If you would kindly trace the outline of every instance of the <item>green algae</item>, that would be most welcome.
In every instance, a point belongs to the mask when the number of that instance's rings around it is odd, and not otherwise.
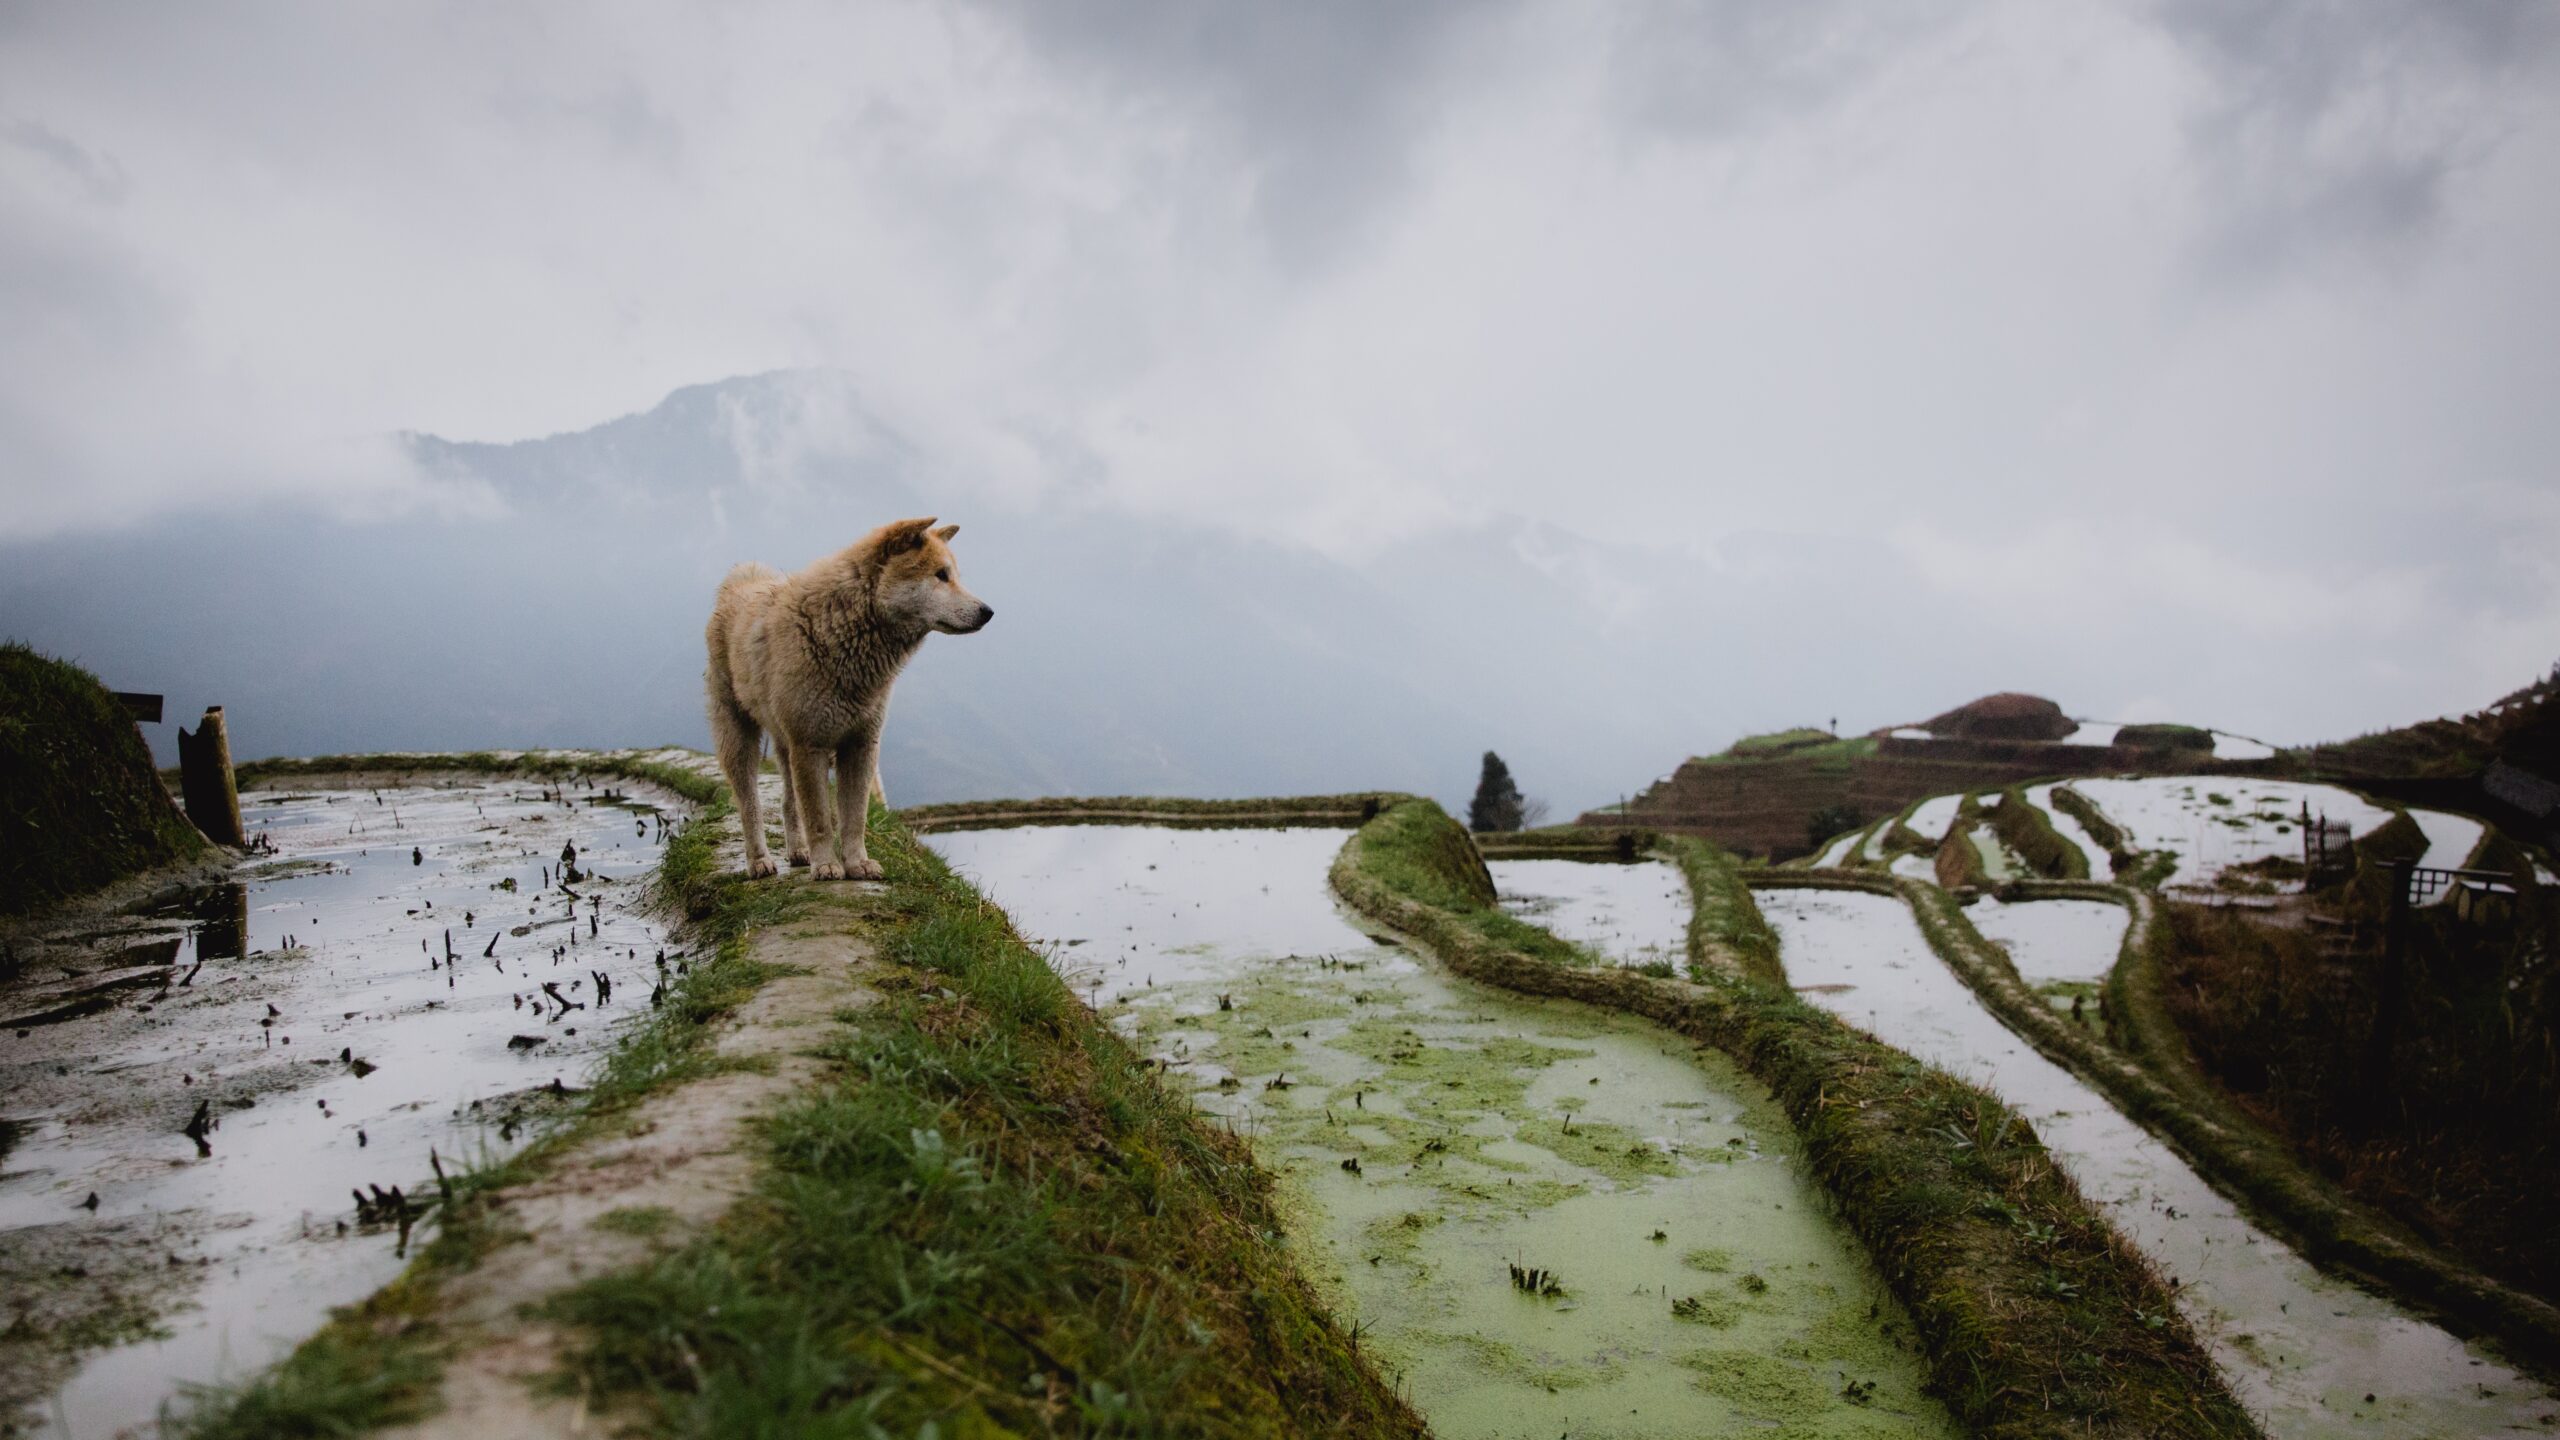
[[[1545,1149],[1568,1162],[1603,1176],[1618,1185],[1628,1185],[1650,1176],[1671,1176],[1682,1172],[1677,1158],[1645,1140],[1628,1127],[1593,1121],[1567,1126],[1569,1122],[1539,1117],[1521,1121],[1514,1132],[1520,1141]]]
[[[1698,1389],[1730,1401],[1750,1413],[1763,1416],[1802,1413],[1820,1408],[1827,1397],[1823,1385],[1799,1363],[1751,1350],[1722,1348],[1691,1351],[1678,1357],[1677,1364],[1693,1372]]]
[[[1402,1382],[1443,1434],[1578,1433],[1675,1434],[1734,1427],[1800,1435],[1950,1434],[1943,1412],[1925,1395],[1898,1308],[1803,1187],[1792,1133],[1721,1057],[1660,1040],[1642,1023],[1576,1013],[1568,1035],[1548,1022],[1581,1008],[1553,1002],[1523,1007],[1436,977],[1395,986],[1393,1004],[1344,1004],[1333,977],[1280,965],[1218,1010],[1195,989],[1160,987],[1125,1007],[1144,1048],[1192,1071],[1197,1104],[1227,1116],[1281,1179],[1282,1214],[1304,1270],[1363,1336],[1364,1351]],[[1750,1386],[1678,1363],[1702,1329],[1777,1366]],[[1561,1270],[1569,1296],[1541,1301],[1511,1289],[1510,1261]],[[1744,1191],[1675,1202],[1658,1187],[1722,1186],[1729,1171]],[[1837,1392],[1853,1380],[1885,1398],[1856,1403]],[[1304,1021],[1293,1031],[1261,1023],[1269,1013]],[[1246,1010],[1249,992],[1272,1002],[1261,1016]]]
[[[1344,941],[1323,959],[1285,956],[1242,936],[1228,953],[1186,961],[1186,979],[1123,991],[1107,1013],[1140,1050],[1191,1077],[1194,1103],[1245,1138],[1277,1184],[1285,1243],[1370,1360],[1395,1380],[1443,1436],[1664,1436],[1730,1432],[1865,1435],[1886,1418],[1893,1434],[1953,1435],[1943,1408],[1921,1395],[1921,1364],[1889,1337],[1901,1311],[1825,1208],[1783,1113],[1728,1060],[1637,1019],[1567,1001],[1524,999],[1452,979],[1409,951]],[[1749,1412],[1706,1389],[1676,1359],[1710,1336],[1716,1344],[1784,1357],[1813,1377],[1883,1375],[1885,1401],[1868,1410],[1813,1382],[1785,1415]],[[1513,1263],[1560,1272],[1563,1298],[1523,1296],[1508,1274]],[[1674,1317],[1673,1301],[1701,1292],[1712,1316]],[[1767,1293],[1745,1293],[1733,1270],[1769,1277]]]
[[[1618,1380],[1624,1372],[1624,1363],[1616,1357],[1594,1353],[1574,1362],[1478,1334],[1461,1332],[1427,1337],[1461,1353],[1479,1370],[1492,1376],[1556,1393]]]

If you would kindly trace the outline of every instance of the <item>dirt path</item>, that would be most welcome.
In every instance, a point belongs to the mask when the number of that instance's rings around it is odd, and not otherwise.
[[[460,1341],[446,1365],[436,1412],[423,1421],[381,1432],[408,1440],[485,1440],[492,1436],[574,1436],[601,1432],[583,1398],[547,1393],[546,1379],[562,1367],[562,1333],[527,1314],[544,1300],[599,1275],[632,1266],[714,1223],[747,1189],[755,1169],[749,1146],[752,1119],[813,1078],[822,1065],[808,1054],[838,1013],[873,999],[863,980],[875,957],[868,945],[826,918],[755,937],[750,952],[755,961],[804,971],[768,982],[722,1026],[712,1052],[723,1065],[718,1072],[649,1098],[634,1109],[620,1133],[599,1137],[562,1157],[541,1178],[492,1196],[489,1214],[505,1235],[481,1264],[445,1285],[446,1319]],[[637,1212],[652,1217],[645,1234],[612,1218]]]

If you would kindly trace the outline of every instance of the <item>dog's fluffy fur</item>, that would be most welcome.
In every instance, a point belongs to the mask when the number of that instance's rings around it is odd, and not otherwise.
[[[880,878],[880,866],[866,854],[867,801],[878,785],[877,766],[882,727],[893,680],[930,632],[971,633],[987,625],[993,610],[961,586],[948,543],[959,527],[924,518],[892,522],[839,553],[787,578],[762,564],[741,564],[723,579],[707,629],[709,718],[719,761],[736,797],[750,875],[772,875],[756,786],[764,734],[773,735],[784,780],[784,829],[790,863],[815,861],[816,879]],[[837,778],[832,841],[826,775],[831,761]]]

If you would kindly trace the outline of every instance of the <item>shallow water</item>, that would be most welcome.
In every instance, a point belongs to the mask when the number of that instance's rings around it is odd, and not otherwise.
[[[1968,918],[1984,936],[2005,948],[2021,977],[2031,984],[2104,981],[2116,960],[2131,916],[2123,906],[2110,902],[2069,899],[2042,899],[2007,903],[1987,895],[1965,910]]]
[[[1762,912],[1779,933],[1789,978],[1808,998],[1901,1049],[1987,1087],[2027,1116],[2053,1154],[2128,1238],[2182,1286],[2180,1301],[2235,1392],[2276,1437],[2460,1437],[2549,1432],[2560,1398],[2433,1325],[2317,1271],[2245,1219],[2168,1148],[2010,1032],[1930,950],[1902,901],[1869,893],[1798,890],[1758,892]]]
[[[150,944],[188,983],[123,991],[110,1009],[0,1038],[0,1093],[25,1130],[0,1177],[0,1246],[77,1251],[113,1269],[120,1248],[144,1247],[143,1266],[181,1275],[163,1337],[93,1354],[49,1405],[42,1432],[91,1440],[143,1425],[182,1385],[240,1378],[275,1360],[326,1317],[392,1278],[402,1264],[396,1227],[354,1225],[352,1188],[429,1188],[431,1148],[452,1164],[517,1149],[563,1097],[542,1093],[554,1080],[579,1085],[621,1022],[648,1009],[664,934],[640,905],[677,801],[652,791],[545,790],[537,782],[475,779],[442,786],[243,795],[247,827],[276,846],[188,904],[133,918],[31,962],[29,980],[100,967],[117,947]],[[200,1101],[208,1107],[205,1154],[182,1132]],[[575,843],[584,878],[560,888],[562,844]],[[548,1004],[546,981],[576,1010]]]
[[[2302,851],[2301,816],[2306,804],[2312,814],[2347,824],[2360,837],[2394,818],[2391,812],[2337,786],[2239,776],[2189,776],[2073,780],[2070,785],[2127,833],[2134,849],[2174,851],[2178,863],[2164,885],[2211,886],[2224,869],[2271,856],[2300,859]],[[2291,882],[2278,888],[2300,888]]]
[[[937,834],[929,841],[1049,947],[1055,964],[1214,1114],[1228,1117],[1279,1179],[1292,1245],[1339,1315],[1442,1436],[1953,1435],[1955,1427],[1925,1395],[1908,1323],[1806,1176],[1790,1127],[1763,1091],[1722,1057],[1634,1018],[1564,1002],[1532,1001],[1452,979],[1400,946],[1378,943],[1333,902],[1324,878],[1345,831],[1065,827]],[[1533,885],[1602,945],[1674,943],[1685,917],[1663,926],[1655,867],[1504,862],[1496,874]],[[1557,1271],[1561,1296],[1520,1293],[1512,1264]]]
[[[1905,826],[1933,845],[1941,841],[1952,824],[1966,796],[1963,791],[1925,799],[1914,807]]]
[[[1690,907],[1685,878],[1671,865],[1658,859],[1617,865],[1558,859],[1492,860],[1488,865],[1506,911],[1620,965],[1669,965],[1676,972],[1686,971],[1686,931]]]
[[[2483,822],[2470,817],[2446,812],[2412,808],[2407,812],[2420,827],[2428,842],[2427,848],[2416,863],[2421,866],[2435,868],[2462,868],[2487,831]],[[2451,896],[2448,888],[2435,891],[2426,903],[2439,903]]]

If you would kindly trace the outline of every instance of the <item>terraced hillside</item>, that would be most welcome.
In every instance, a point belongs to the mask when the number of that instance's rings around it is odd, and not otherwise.
[[[1579,823],[1598,826],[1637,824],[1656,829],[1700,834],[1733,851],[1783,860],[1811,849],[1816,816],[1832,816],[1831,832],[1894,813],[1927,796],[2004,786],[2034,778],[2127,773],[2248,772],[2280,768],[2286,763],[2273,748],[2240,737],[2184,726],[2073,721],[2051,700],[2005,692],[1979,699],[1923,722],[1845,738],[1811,727],[1745,738],[1718,755],[1690,759],[1623,805],[1587,813]]]

